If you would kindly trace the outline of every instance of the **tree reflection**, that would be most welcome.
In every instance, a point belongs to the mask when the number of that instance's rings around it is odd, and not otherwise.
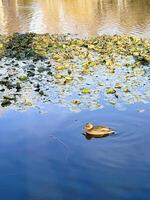
[[[144,35],[148,35],[150,31],[149,27],[149,23],[150,13],[149,15],[150,5],[149,0],[138,0],[134,1],[126,0],[64,0],[36,0],[38,1],[30,0],[0,0],[0,23],[1,27],[0,33],[24,32],[31,31],[43,33],[43,32],[58,33],[64,33],[68,32],[73,34],[76,33],[82,36],[86,36],[99,34],[106,33],[112,34],[113,33],[136,33],[138,32]]]

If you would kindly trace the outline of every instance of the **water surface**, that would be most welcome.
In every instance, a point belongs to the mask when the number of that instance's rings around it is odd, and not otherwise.
[[[52,33],[66,33],[77,34],[82,37],[95,35],[100,34],[123,34],[121,33],[139,35],[145,37],[149,37],[150,33],[150,0],[83,0],[18,0],[0,0],[0,34],[9,34],[13,32],[28,32],[30,31],[39,33],[43,33],[47,32]]]
[[[102,110],[92,111],[84,111],[74,114],[65,108],[61,108],[57,106],[47,106],[44,108],[47,114],[41,114],[37,111],[32,109],[26,112],[17,112],[10,110],[1,114],[0,125],[1,129],[0,140],[0,155],[1,159],[0,164],[0,169],[1,173],[0,182],[1,187],[0,192],[1,199],[6,199],[27,200],[40,199],[44,200],[55,199],[86,199],[90,198],[95,199],[99,198],[106,199],[121,200],[119,199],[128,200],[137,199],[148,200],[150,193],[150,163],[149,159],[150,145],[149,128],[150,108],[145,105],[135,105],[129,106],[127,111],[121,112],[108,107]],[[118,134],[101,139],[86,140],[82,134],[83,124],[89,121],[96,123],[101,123],[115,128]],[[137,113],[137,106],[148,110],[146,112]]]
[[[115,108],[111,104],[107,104],[104,108],[91,111],[87,108],[77,113],[71,111],[68,106],[63,107],[55,104],[41,104],[41,109],[31,108],[26,111],[15,111],[14,109],[0,108],[0,199],[7,200],[13,199],[18,200],[49,200],[53,199],[64,200],[75,200],[79,199],[84,200],[90,199],[119,200],[150,200],[150,161],[149,157],[150,151],[150,132],[149,128],[150,108],[146,101],[138,102],[131,104],[126,104],[126,111],[120,111]],[[139,35],[143,37],[149,37],[150,29],[150,0],[103,0],[32,0],[25,1],[21,0],[0,0],[0,34],[9,34],[17,31],[22,32],[32,31],[40,33],[46,32],[53,33],[68,33],[77,34],[83,37],[106,33],[112,34],[117,33],[123,33]],[[103,124],[112,127],[117,133],[107,138],[87,140],[83,135],[83,127],[86,122],[92,122],[96,124]],[[148,73],[146,76],[146,85],[142,89],[149,90]],[[139,87],[134,87],[136,93]],[[141,93],[137,93],[142,97]]]

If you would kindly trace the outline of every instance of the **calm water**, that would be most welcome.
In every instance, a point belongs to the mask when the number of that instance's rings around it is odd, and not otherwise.
[[[128,105],[126,111],[119,111],[110,105],[104,107],[103,109],[94,111],[84,110],[78,113],[73,113],[69,109],[49,104],[43,106],[43,114],[36,109],[32,108],[25,112],[10,110],[0,109],[0,199],[5,200],[15,199],[16,200],[49,200],[53,199],[64,200],[75,200],[79,199],[84,200],[91,199],[114,200],[150,200],[150,135],[149,125],[150,113],[150,108],[149,104],[137,104]],[[99,0],[49,0],[8,1],[4,0],[0,2],[0,33],[24,32],[28,31],[58,33],[76,33],[82,36],[92,35],[104,33],[131,33],[143,36],[148,38],[150,31],[150,0],[119,1]],[[89,121],[98,124],[105,124],[115,129],[117,134],[106,138],[87,140],[82,134],[84,124]],[[138,112],[139,109],[145,112]]]
[[[150,0],[43,0],[0,0],[0,34],[6,34],[14,32],[24,32],[31,31],[41,33],[47,32],[54,33],[68,33],[77,34],[80,36],[84,36],[95,35],[105,33],[110,34],[121,33],[134,34],[146,37],[149,37],[150,33]]]
[[[72,113],[65,108],[61,108],[56,106],[46,106],[47,114],[41,114],[37,111],[32,109],[26,112],[16,112],[11,110],[1,114],[0,123],[0,169],[1,173],[0,180],[0,193],[1,199],[32,200],[69,199],[90,199],[133,200],[149,200],[150,194],[150,162],[149,158],[150,146],[149,127],[150,111],[150,107],[143,105],[129,106],[128,110],[124,112],[120,112],[110,107],[95,111],[83,111],[76,114]],[[82,134],[82,125],[88,121],[91,121],[108,125],[116,129],[117,134],[103,139],[98,139],[86,140]],[[147,110],[142,113],[138,113],[136,109],[140,107]]]

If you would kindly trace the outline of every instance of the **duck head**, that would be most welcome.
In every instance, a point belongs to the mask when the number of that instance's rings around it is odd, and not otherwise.
[[[94,127],[92,123],[86,123],[84,127],[85,131],[89,131],[90,130],[94,128],[92,127]]]

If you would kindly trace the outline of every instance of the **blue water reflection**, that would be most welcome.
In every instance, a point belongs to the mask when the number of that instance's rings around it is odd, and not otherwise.
[[[48,112],[42,115],[37,109],[31,109],[25,112],[17,112],[10,109],[1,115],[0,122],[1,129],[0,134],[0,169],[1,173],[0,180],[0,195],[1,199],[32,200],[67,199],[116,199],[137,199],[148,200],[150,195],[150,162],[149,158],[150,146],[149,128],[150,108],[147,104],[137,104],[129,106],[127,110],[123,112],[118,111],[110,106],[101,110],[91,111],[85,110],[79,113],[73,113],[65,108],[45,104],[44,109]],[[84,122],[92,121],[97,124],[105,124],[115,129],[118,134],[105,138],[88,140],[82,135]],[[146,111],[142,113],[136,111],[140,107]]]

